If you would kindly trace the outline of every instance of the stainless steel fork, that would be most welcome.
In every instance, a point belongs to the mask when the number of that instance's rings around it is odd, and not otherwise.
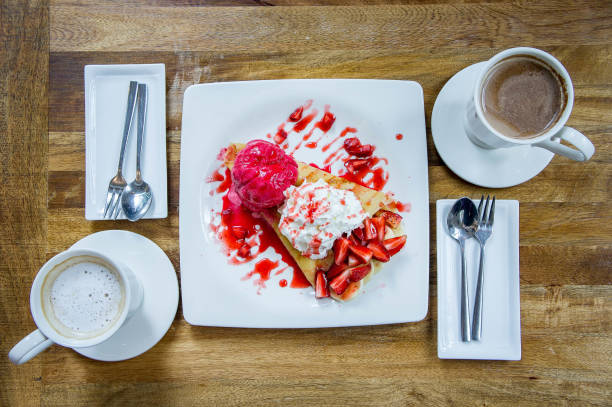
[[[478,209],[478,227],[475,233],[475,236],[480,245],[480,258],[476,292],[475,297],[474,309],[472,325],[472,340],[481,340],[482,328],[483,286],[484,275],[483,277],[485,245],[487,240],[491,235],[494,221],[495,203],[495,196],[493,197],[491,205],[489,210],[490,197],[488,195],[485,203],[483,211],[484,195],[482,195]]]
[[[131,127],[136,100],[138,82],[134,81],[131,81],[129,87],[128,100],[124,127],[119,160],[117,173],[111,180],[109,184],[103,218],[116,219],[121,211],[120,198],[127,184],[122,174],[122,167],[124,159],[124,154],[127,140]]]

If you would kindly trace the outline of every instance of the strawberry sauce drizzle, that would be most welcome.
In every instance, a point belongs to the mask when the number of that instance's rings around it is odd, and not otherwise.
[[[260,288],[266,288],[265,282],[269,280],[271,271],[277,267],[278,267],[279,263],[278,261],[274,262],[269,259],[265,258],[256,262],[254,269],[244,276],[241,280],[247,280],[251,278],[254,274],[259,274],[259,279],[254,279],[254,284]]]
[[[215,215],[220,216],[220,222],[217,226],[211,222],[210,226],[215,235],[222,243],[226,255],[229,259],[229,263],[236,265],[248,263],[258,258],[260,254],[271,248],[280,255],[282,261],[288,265],[274,274],[276,275],[290,267],[293,271],[291,287],[302,288],[310,286],[306,279],[306,285],[302,284],[305,278],[292,256],[288,252],[273,230],[263,219],[253,216],[250,211],[231,201],[228,196],[228,192],[231,185],[231,174],[228,168],[225,168],[225,174],[219,186],[214,190],[218,193],[223,193],[222,202],[222,210]],[[258,260],[253,269],[242,280],[250,279],[254,274],[259,274],[259,278],[253,281],[259,290],[265,287],[265,282],[269,280],[271,272],[279,266],[279,262],[264,258]],[[244,228],[247,237],[241,238],[236,236],[232,231],[234,227]],[[247,256],[242,256],[237,252],[246,244],[251,247]],[[217,169],[216,173],[220,173]]]
[[[348,133],[356,133],[358,129],[350,127],[346,127],[340,134],[339,136],[338,136],[330,142],[322,147],[322,151],[325,152],[331,147],[331,145],[341,138],[345,137]]]
[[[304,117],[294,125],[292,130],[297,133],[301,132],[303,130],[311,123],[314,118],[318,113],[317,109],[313,109],[313,111]]]
[[[411,203],[403,203],[399,201],[395,201],[394,204],[395,208],[400,212],[404,212],[407,213],[411,211]]]
[[[395,138],[398,140],[402,140],[404,136],[402,134],[398,133],[399,134],[396,134]]]

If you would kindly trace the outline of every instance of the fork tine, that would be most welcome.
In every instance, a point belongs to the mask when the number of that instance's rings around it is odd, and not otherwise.
[[[118,200],[113,216],[113,220],[116,220],[117,218],[121,212],[122,208],[121,202],[121,198],[122,192],[118,194]]]
[[[490,197],[488,194],[485,206],[483,212],[482,221],[485,225],[487,223],[489,207]]]
[[[492,226],[494,221],[495,203],[495,197],[494,195],[492,202],[487,223],[488,226]]]
[[[105,206],[104,211],[103,218],[106,218],[108,210],[109,210],[111,201],[113,196],[113,192],[111,188],[110,187],[107,193],[107,197]]]
[[[111,219],[112,219],[113,212],[115,211],[117,203],[118,203],[118,195],[119,195],[115,189],[113,192],[112,201],[109,209],[108,218]]]
[[[482,195],[481,198],[478,208],[478,223],[480,224],[482,221],[483,220],[482,215],[482,210],[484,199],[484,195]]]

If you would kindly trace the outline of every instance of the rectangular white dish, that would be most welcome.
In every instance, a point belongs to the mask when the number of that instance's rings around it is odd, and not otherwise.
[[[376,80],[330,80],[320,79],[237,82],[194,85],[187,89],[184,98],[182,127],[179,214],[180,257],[183,315],[193,325],[274,328],[323,327],[380,324],[419,321],[425,317],[428,307],[429,249],[429,219],[426,137],[422,87],[417,82]],[[366,286],[364,294],[347,303],[315,300],[313,288],[295,289],[281,288],[276,280],[271,280],[259,294],[253,286],[253,281],[242,278],[253,265],[231,266],[207,228],[207,178],[219,164],[215,158],[220,150],[232,142],[246,142],[275,132],[279,123],[296,107],[311,98],[319,112],[317,119],[322,116],[325,105],[329,105],[338,118],[325,138],[332,141],[349,124],[358,128],[363,143],[375,142],[378,152],[388,158],[390,178],[384,191],[393,191],[401,202],[410,202],[411,211],[404,214],[404,227],[408,235],[406,247],[377,273]],[[296,152],[296,159],[309,163],[321,161],[316,150]],[[405,136],[400,142],[396,137],[399,132]]]
[[[462,342],[460,330],[460,273],[461,269],[459,245],[447,232],[446,219],[455,200],[438,200],[436,206],[438,313],[438,357],[444,359],[521,360],[520,305],[519,256],[519,203],[514,200],[497,200],[492,234],[485,245],[485,255],[483,297],[482,334],[481,341]],[[479,261],[479,245],[475,239],[468,239],[466,243],[466,258],[467,264],[470,322],[472,321],[474,301]],[[474,201],[477,206],[479,201]]]
[[[126,111],[129,82],[134,80],[148,85],[148,95],[145,130],[141,157],[142,176],[150,186],[154,198],[150,209],[144,218],[167,218],[166,116],[165,85],[165,64],[135,64],[133,65],[87,65],[84,70],[85,84],[85,128],[86,150],[86,177],[85,216],[87,220],[103,220],[104,209],[109,182],[117,170]],[[123,176],[129,184],[135,177],[136,153],[136,114],[134,114],[131,131],[126,146],[123,168]],[[117,219],[126,219],[122,212]]]

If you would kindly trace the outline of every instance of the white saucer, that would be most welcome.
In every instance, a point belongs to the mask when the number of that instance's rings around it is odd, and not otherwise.
[[[513,186],[525,182],[538,174],[547,166],[555,154],[542,148],[527,146],[489,150],[478,147],[469,140],[464,129],[464,120],[467,102],[473,94],[474,83],[485,62],[481,62],[467,67],[456,74],[444,85],[437,98],[432,112],[431,125],[433,139],[436,149],[447,166],[457,175],[467,181],[479,186],[490,188],[501,188]]]
[[[102,361],[120,361],[135,357],[145,352],[154,346],[165,334],[171,326],[177,311],[179,294],[177,277],[172,264],[164,252],[152,241],[138,234],[127,231],[110,230],[95,233],[84,238],[74,244],[72,248],[88,248],[96,250],[126,265],[136,276],[143,286],[144,296],[142,305],[124,324],[112,337],[100,344],[85,348],[74,348],[75,351],[89,358]]]

